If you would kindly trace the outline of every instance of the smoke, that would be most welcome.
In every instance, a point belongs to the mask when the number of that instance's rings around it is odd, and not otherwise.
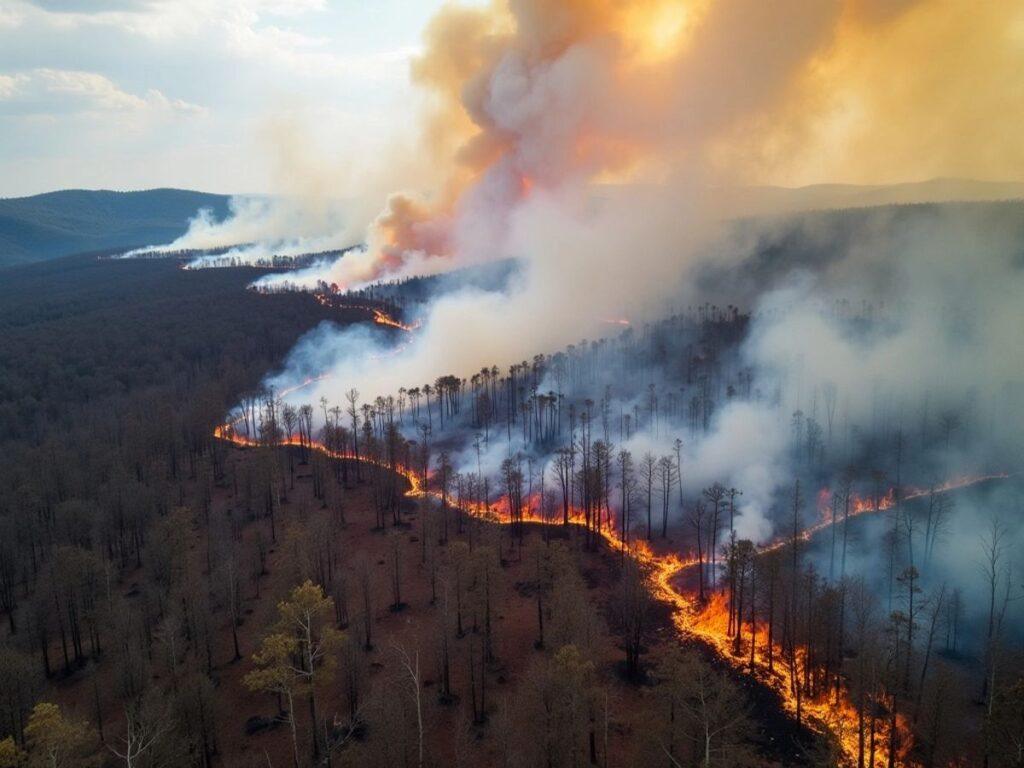
[[[189,251],[213,251],[217,253],[198,256],[189,263],[189,268],[200,268],[228,260],[240,264],[254,264],[268,261],[275,256],[291,256],[341,249],[351,244],[344,228],[339,228],[342,220],[341,205],[324,201],[315,205],[303,198],[258,196],[248,197],[236,196],[229,199],[229,218],[223,222],[215,219],[209,210],[203,209],[190,221],[187,232],[172,242],[162,246],[151,246],[126,253],[125,257],[142,256]]]
[[[440,160],[425,182],[412,163],[393,193],[375,198],[386,207],[370,222],[365,256],[339,260],[319,276],[303,275],[304,283],[321,279],[348,289],[382,277],[422,273],[434,257],[461,264],[486,260],[507,249],[512,220],[525,201],[542,189],[558,195],[571,186],[578,195],[602,181],[657,182],[667,198],[688,197],[720,176],[712,161],[724,136],[750,127],[785,105],[819,57],[827,51],[853,12],[837,0],[812,5],[791,0],[769,6],[749,0],[728,0],[702,5],[649,0],[627,4],[590,0],[555,3],[519,0],[480,8],[445,7],[427,29],[425,51],[413,64],[412,77],[424,90],[428,101],[421,139],[423,153]],[[401,178],[395,163],[383,163],[377,178]],[[359,196],[372,201],[383,187],[379,183]],[[876,14],[884,24],[889,15]]]
[[[967,469],[1015,470],[1021,463],[1024,398],[1022,231],[1018,207],[904,209],[736,223],[736,196],[707,194],[716,185],[818,178],[872,181],[954,172],[994,176],[990,157],[1017,157],[1020,145],[995,117],[1000,95],[1013,114],[1024,101],[1008,82],[983,73],[1021,64],[1019,51],[996,26],[1020,16],[1009,4],[993,3],[976,15],[966,2],[820,2],[729,0],[706,3],[512,0],[482,8],[446,7],[431,24],[412,74],[428,95],[418,153],[401,153],[360,178],[368,180],[341,224],[316,205],[242,210],[226,223],[197,222],[184,243],[250,243],[248,253],[367,243],[332,263],[261,279],[261,285],[334,283],[343,289],[511,258],[520,268],[500,291],[468,287],[438,295],[423,310],[421,329],[397,346],[390,332],[322,325],[299,342],[270,384],[279,390],[317,375],[326,377],[294,396],[298,401],[340,403],[353,387],[365,403],[451,374],[466,378],[485,366],[505,366],[609,333],[606,318],[626,317],[637,327],[702,299],[709,279],[724,301],[755,309],[748,336],[724,365],[756,372],[755,392],[725,399],[701,429],[680,419],[620,436],[618,448],[665,457],[681,438],[683,486],[689,500],[715,481],[742,490],[738,534],[762,543],[773,539],[792,479],[807,480],[810,497],[848,465],[891,472],[893,432],[908,435],[903,479],[937,479]],[[503,459],[521,452],[543,467],[551,457],[518,436],[491,440],[478,455],[464,424],[460,436],[440,435],[461,471],[495,475]],[[956,84],[982,79],[973,114],[946,119],[922,99],[947,77]],[[596,372],[592,390],[616,387],[617,406],[629,412],[648,381],[634,371]],[[911,43],[952,46],[956,16],[969,20],[963,57],[915,56]],[[802,207],[844,198],[827,188],[803,194]],[[809,420],[821,428],[820,446],[808,449]]]
[[[387,158],[357,169],[332,167],[310,150],[294,120],[273,124],[281,180],[295,192],[286,200],[262,206],[239,205],[237,214],[219,225],[202,218],[171,249],[245,246],[232,252],[242,260],[341,248],[365,241],[368,249],[299,275],[264,278],[264,288],[286,281],[311,286],[321,280],[351,289],[380,278],[423,274],[509,255],[514,246],[512,222],[538,193],[586,198],[602,183],[653,184],[686,215],[718,216],[705,199],[705,190],[724,182],[807,179],[815,162],[819,177],[867,179],[863,168],[883,168],[906,179],[929,173],[994,174],[991,162],[1020,152],[1010,119],[991,119],[1023,104],[1010,85],[1023,55],[1013,39],[1021,27],[1020,11],[1007,2],[991,3],[980,13],[964,0],[940,2],[833,0],[811,4],[790,0],[769,5],[750,0],[684,3],[656,0],[621,3],[604,0],[513,0],[482,7],[445,6],[430,24],[410,75],[424,92],[423,119],[416,148],[398,142]],[[936,82],[960,84],[976,108],[937,114],[924,98],[934,98]],[[919,55],[921,48],[961,51],[961,56]],[[344,221],[336,206],[326,204],[329,192],[346,201]],[[700,211],[687,210],[700,197]]]
[[[347,287],[390,276],[424,273],[499,258],[521,259],[523,270],[507,292],[468,291],[442,297],[428,308],[421,333],[395,357],[352,349],[342,340],[325,392],[333,402],[351,385],[367,394],[387,393],[450,373],[464,375],[484,365],[504,365],[603,332],[602,318],[623,316],[642,322],[694,297],[686,292],[695,267],[712,253],[716,266],[732,273],[749,245],[724,238],[717,211],[701,195],[709,183],[733,177],[727,165],[719,166],[724,144],[757,127],[800,126],[819,111],[808,92],[825,64],[871,29],[881,34],[919,11],[923,4],[799,3],[766,4],[733,0],[690,9],[666,26],[671,4],[656,2],[629,4],[578,1],[561,3],[519,2],[482,9],[446,8],[428,30],[426,51],[414,66],[414,77],[433,97],[423,139],[434,151],[453,157],[450,169],[426,192],[395,194],[370,227],[366,252],[336,261],[326,273],[300,272],[305,283],[321,279]],[[933,291],[953,279],[973,245],[963,240],[944,249],[943,266],[923,282],[915,273],[937,268],[927,262],[936,243],[927,234],[905,233],[906,244],[859,238],[840,262],[823,271],[817,281],[798,282],[766,298],[746,354],[750,364],[801,385],[786,392],[788,408],[798,408],[830,382],[845,381],[843,414],[855,420],[871,407],[870,393],[882,390],[907,402],[922,381],[944,381],[937,397],[950,402],[964,394],[936,361],[959,361],[961,351],[982,348],[975,370],[995,374],[997,343],[977,344],[933,323],[944,300]],[[901,329],[870,343],[843,333],[839,323],[810,307],[813,301],[830,301],[829,285],[843,286],[862,298],[874,296],[870,283],[845,279],[857,268],[884,284],[862,257],[885,264],[886,255],[912,247],[897,276],[909,283],[908,308],[897,320]],[[779,472],[781,444],[768,439],[750,472],[761,478]],[[986,308],[989,283],[1010,292],[994,262],[984,284],[978,283],[973,298]],[[742,440],[732,419],[721,413],[716,422],[722,446]],[[976,319],[976,331],[1013,325],[1013,310]],[[810,108],[797,118],[790,114],[797,99]],[[318,335],[315,345],[332,346]]]
[[[786,2],[768,8],[750,0],[730,0],[690,10],[663,30],[675,4],[651,1],[628,5],[597,0],[550,3],[520,1],[483,9],[446,8],[428,30],[426,51],[414,66],[414,78],[428,89],[434,103],[423,137],[432,147],[454,153],[451,169],[427,194],[396,194],[370,228],[367,251],[337,260],[325,273],[302,272],[296,278],[309,285],[319,279],[346,288],[382,277],[429,272],[428,262],[442,258],[447,267],[510,257],[524,260],[523,277],[508,294],[481,293],[445,298],[431,308],[410,360],[404,381],[431,380],[438,374],[523,358],[597,332],[601,318],[624,315],[638,320],[664,310],[666,300],[676,300],[697,251],[715,232],[698,192],[710,178],[705,164],[711,143],[722,131],[778,103],[813,56],[829,42],[841,15],[841,4]],[[627,175],[631,182],[656,177],[659,184],[608,189],[594,184]],[[266,287],[297,276],[266,277]]]
[[[414,183],[436,172],[436,165],[414,148],[401,132],[389,138],[385,155],[391,160],[387,164],[356,154],[337,156],[337,150],[314,138],[313,128],[303,123],[301,106],[290,104],[280,108],[291,116],[268,119],[256,133],[271,162],[270,173],[278,193],[271,195],[238,195],[229,200],[229,217],[219,222],[207,211],[201,211],[190,223],[186,233],[169,244],[148,246],[125,256],[164,254],[186,251],[217,251],[216,255],[196,257],[190,267],[266,263],[274,256],[295,256],[344,250],[365,241],[367,229],[377,217],[381,202],[401,183]],[[316,274],[321,277],[329,268],[329,264],[316,268]],[[307,285],[315,285],[315,277]]]
[[[414,62],[412,74],[429,99],[421,139],[423,151],[440,160],[428,184],[414,182],[411,171],[369,228],[367,257],[334,263],[326,280],[348,288],[384,275],[416,273],[436,256],[459,263],[490,258],[504,244],[514,212],[537,189],[587,188],[601,182],[656,183],[670,197],[727,182],[817,180],[905,180],[946,173],[998,177],[1007,157],[1017,156],[1021,149],[1000,104],[1019,111],[1024,101],[1008,87],[1024,56],[1013,38],[1024,25],[1020,11],[1007,2],[989,3],[981,14],[966,2],[788,2],[769,4],[738,0],[686,4],[656,0],[627,3],[589,0],[556,3],[522,0],[480,8],[445,7],[427,29],[424,53]],[[960,50],[963,56],[921,55],[922,51]],[[933,87],[938,82],[958,84],[954,92]],[[975,105],[973,110],[952,109],[966,100]],[[830,194],[821,188],[804,205]],[[947,108],[933,102],[940,89]]]
[[[702,491],[716,483],[740,490],[742,495],[737,498],[735,528],[737,537],[761,544],[771,541],[776,533],[773,511],[781,478],[789,477],[789,431],[771,409],[755,402],[740,401],[727,404],[715,417],[708,433],[695,433],[682,423],[667,423],[659,426],[656,434],[649,428],[634,434],[621,444],[621,449],[630,451],[637,460],[648,452],[656,457],[675,455],[675,438],[682,441],[682,486],[687,498],[699,498]],[[671,523],[676,530],[679,525],[679,511],[673,509]]]
[[[838,388],[837,423],[916,431],[923,420],[956,419],[960,429],[978,434],[989,448],[988,455],[975,452],[976,460],[997,458],[1009,466],[1019,466],[1023,457],[1019,436],[1024,425],[1024,350],[1017,340],[1024,316],[1018,297],[1024,289],[1024,263],[1020,260],[1024,234],[1019,205],[921,207],[913,216],[880,211],[874,224],[851,241],[845,254],[813,272],[803,269],[785,285],[764,295],[745,352],[752,365],[785,381],[786,410],[825,411],[822,394],[829,386]],[[873,321],[864,325],[861,311],[842,311],[871,301]]]

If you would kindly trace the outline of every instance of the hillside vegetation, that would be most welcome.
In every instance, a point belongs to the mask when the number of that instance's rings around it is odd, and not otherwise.
[[[174,189],[155,189],[135,192],[118,192],[102,190],[66,190],[20,198],[0,199],[0,268],[20,264],[45,260],[81,252],[169,242],[185,232],[189,221],[202,208],[210,209],[219,220],[228,213],[228,196]]]

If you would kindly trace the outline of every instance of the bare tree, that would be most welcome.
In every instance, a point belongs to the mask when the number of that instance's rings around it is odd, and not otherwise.
[[[659,483],[661,492],[662,514],[661,537],[666,539],[667,535],[671,492],[678,475],[676,467],[671,456],[666,455],[659,459],[657,467]]]
[[[646,511],[647,515],[646,526],[646,539],[652,540],[652,501],[655,475],[658,464],[653,454],[649,452],[645,452],[641,459],[638,469],[641,479],[644,484],[646,495]]]

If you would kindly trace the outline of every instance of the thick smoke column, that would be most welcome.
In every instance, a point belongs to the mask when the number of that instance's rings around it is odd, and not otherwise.
[[[510,293],[452,297],[432,308],[414,356],[421,366],[413,381],[488,363],[515,360],[595,333],[601,317],[660,313],[666,299],[675,297],[695,251],[714,231],[696,190],[711,178],[706,171],[715,140],[782,102],[816,54],[827,44],[844,14],[839,2],[763,4],[749,0],[730,0],[699,8],[652,1],[631,4],[579,2],[520,2],[483,9],[445,8],[427,31],[428,49],[414,66],[414,77],[432,93],[436,103],[424,133],[433,149],[453,154],[453,166],[428,195],[395,194],[369,231],[367,252],[338,260],[328,272],[290,274],[262,282],[322,280],[348,288],[381,277],[423,271],[431,260],[460,264],[516,256],[526,261],[523,277]],[[658,178],[658,185],[607,188],[600,181]]]
[[[727,183],[816,178],[869,180],[863,168],[885,168],[875,176],[888,181],[947,173],[991,175],[1003,172],[987,158],[1019,155],[1021,147],[998,113],[1022,108],[1021,99],[1008,93],[1009,72],[1023,64],[1024,55],[1000,29],[1013,28],[1015,12],[1010,3],[991,3],[980,13],[970,3],[867,0],[765,3],[737,0],[709,2],[576,0],[557,3],[517,0],[481,8],[446,7],[428,27],[425,53],[414,63],[412,76],[430,97],[422,148],[440,164],[428,185],[421,171],[411,171],[370,226],[366,256],[337,262],[326,280],[347,288],[382,276],[440,269],[425,264],[435,257],[462,263],[492,258],[505,245],[513,212],[537,189],[589,188],[607,182],[657,184],[667,196]],[[935,115],[930,84],[939,81],[965,84],[956,94],[977,105],[970,113]],[[916,55],[921,50],[957,49],[961,56]],[[993,71],[1007,71],[1007,79],[990,76]],[[387,176],[402,177],[388,165]],[[928,131],[910,129],[926,122]]]
[[[367,251],[287,278],[308,287],[322,279],[348,289],[382,277],[428,273],[509,254],[512,219],[525,200],[542,189],[561,197],[569,187],[583,198],[605,183],[653,184],[684,208],[695,193],[722,184],[837,179],[890,181],[939,174],[999,175],[992,158],[1019,157],[1021,150],[1008,116],[1024,108],[1009,88],[1024,56],[1009,30],[1020,29],[1020,9],[1009,2],[988,3],[980,10],[964,0],[834,0],[764,4],[749,0],[694,1],[513,0],[484,7],[446,6],[427,28],[424,53],[413,63],[412,77],[426,95],[425,117],[417,149],[399,146],[369,169],[339,171],[309,158],[295,126],[277,126],[281,176],[296,201],[254,216],[249,205],[222,226],[200,220],[175,248],[247,245],[236,253],[243,259],[342,248],[365,240]],[[949,83],[947,98],[973,108],[936,112],[934,82]],[[344,223],[323,212],[325,198],[347,201]],[[957,49],[956,58],[935,53]]]

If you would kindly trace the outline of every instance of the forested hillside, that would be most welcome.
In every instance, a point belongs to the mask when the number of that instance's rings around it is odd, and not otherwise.
[[[228,196],[175,189],[155,189],[135,192],[119,192],[103,190],[63,190],[29,197],[0,199],[0,267],[49,259],[85,251],[169,242],[185,232],[189,221],[201,209],[210,209],[217,219],[223,219],[228,213]]]
[[[0,432],[0,604],[8,615],[0,641],[0,734],[25,736],[28,710],[39,697],[66,702],[85,669],[113,670],[135,646],[119,633],[134,625],[136,613],[123,602],[125,593],[137,593],[122,545],[132,541],[137,566],[150,563],[142,553],[149,533],[183,500],[180,495],[210,449],[210,428],[238,392],[257,383],[302,332],[326,317],[326,310],[302,296],[260,297],[243,288],[253,275],[247,270],[213,271],[200,274],[180,270],[174,261],[109,261],[88,254],[7,270],[0,284]],[[84,765],[75,724],[54,730],[64,765]],[[95,574],[100,563],[114,568],[105,593],[118,601],[114,611],[73,574]],[[76,582],[77,598],[61,592],[64,576]],[[89,753],[105,752],[96,733],[87,739]],[[127,622],[111,634],[107,630],[117,614]],[[0,765],[10,758],[0,738]],[[118,711],[122,698],[115,694],[109,704]],[[149,554],[160,548],[150,539]]]
[[[243,289],[255,272],[246,269],[183,271],[172,260],[112,261],[79,256],[11,270],[0,291],[0,699],[0,766],[30,764],[56,754],[54,765],[208,766],[289,765],[646,765],[669,754],[691,763],[712,754],[720,765],[799,764],[819,748],[806,730],[781,717],[771,691],[748,685],[747,693],[707,663],[707,649],[680,648],[665,605],[653,599],[647,574],[613,548],[591,547],[575,527],[498,525],[443,501],[438,510],[401,494],[417,478],[385,470],[383,461],[335,461],[303,445],[265,444],[239,449],[213,437],[213,428],[240,398],[269,396],[256,388],[265,371],[275,369],[301,332],[324,320],[355,320],[360,311],[326,306],[298,293],[261,294]],[[371,459],[384,449],[367,423],[361,449]],[[296,617],[308,628],[306,645],[292,646]],[[415,450],[424,466],[434,463],[426,443]],[[300,670],[289,661],[306,652],[317,654]],[[762,708],[748,717],[747,696],[759,697]],[[669,715],[702,699],[713,705]],[[713,743],[696,737],[714,727]]]

